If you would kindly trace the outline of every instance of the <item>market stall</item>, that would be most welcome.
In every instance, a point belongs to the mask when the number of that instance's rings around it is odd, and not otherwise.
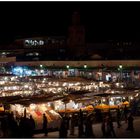
[[[44,112],[48,120],[48,128],[59,128],[60,126],[61,121],[61,117],[58,113],[51,109],[52,108],[48,105],[50,104],[31,104],[27,107],[24,106],[19,104],[13,104],[15,105],[10,105],[10,111],[12,111],[16,117],[20,117],[24,115],[25,111],[26,108],[26,115],[28,118],[31,114],[34,120],[35,120],[36,128],[37,129],[42,129],[43,118],[43,114]]]

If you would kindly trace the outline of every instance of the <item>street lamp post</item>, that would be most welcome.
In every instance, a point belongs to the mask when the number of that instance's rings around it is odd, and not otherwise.
[[[122,81],[122,71],[123,67],[120,63],[119,67],[120,75],[120,81]]]
[[[85,63],[84,68],[85,70],[84,75],[85,76],[86,76],[87,70],[87,65]]]
[[[66,65],[67,71],[67,78],[69,74],[68,74],[70,66],[68,65]]]
[[[69,69],[69,65],[66,65],[66,68]]]

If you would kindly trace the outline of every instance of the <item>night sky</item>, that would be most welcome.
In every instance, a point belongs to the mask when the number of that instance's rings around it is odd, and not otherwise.
[[[72,13],[76,10],[80,11],[82,24],[86,27],[86,38],[87,42],[101,41],[108,40],[140,40],[140,21],[139,23],[140,15],[140,2],[133,2],[135,3],[129,2],[1,2],[0,5],[0,44],[5,44],[9,43],[17,38],[27,37],[38,36],[58,35],[67,36],[68,27],[71,23],[71,17]]]

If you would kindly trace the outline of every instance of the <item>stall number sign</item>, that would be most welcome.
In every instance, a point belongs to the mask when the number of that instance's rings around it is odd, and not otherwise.
[[[44,45],[44,41],[42,40],[25,40],[25,46],[40,46]]]

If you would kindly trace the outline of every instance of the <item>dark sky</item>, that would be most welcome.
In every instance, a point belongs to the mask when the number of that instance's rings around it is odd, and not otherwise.
[[[95,40],[100,40],[98,41],[107,40],[114,40],[118,39],[129,40],[140,40],[140,21],[139,23],[140,15],[140,2],[133,2],[135,3],[129,2],[0,2],[0,43],[3,44],[8,43],[17,38],[28,37],[32,36],[63,35],[67,36],[67,31],[68,27],[71,23],[71,18],[72,12],[78,9],[81,14],[81,21],[84,25],[86,29],[86,35],[87,41],[91,42]]]

